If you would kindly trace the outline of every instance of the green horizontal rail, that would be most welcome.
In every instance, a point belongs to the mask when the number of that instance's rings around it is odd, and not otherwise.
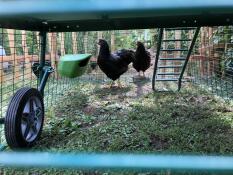
[[[0,152],[0,165],[4,167],[45,168],[54,168],[63,169],[67,168],[78,169],[111,169],[116,170],[125,169],[132,170],[159,171],[163,170],[178,171],[204,171],[233,172],[233,156],[206,156],[172,155],[162,155],[140,154],[95,154],[81,153],[77,154],[71,153],[50,153],[46,152],[42,153],[36,152]]]
[[[9,1],[0,1],[0,22],[2,28],[12,28],[24,30],[61,32],[62,31],[92,31],[103,30],[130,29],[164,27],[182,27],[211,26],[232,25],[233,9],[233,0],[205,0],[207,1],[199,0],[192,1],[190,0],[181,0],[177,1],[171,0],[148,0],[144,1],[138,0],[116,0],[102,0],[98,1],[88,0],[69,0],[69,3],[65,0],[54,1],[50,0],[42,0],[38,1],[32,0],[13,0]],[[174,28],[171,30],[179,30]]]

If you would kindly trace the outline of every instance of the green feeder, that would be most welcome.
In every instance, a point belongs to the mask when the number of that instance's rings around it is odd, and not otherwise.
[[[61,75],[65,77],[74,78],[80,76],[85,73],[86,69],[87,69],[88,61],[90,60],[91,56],[91,54],[71,54],[69,55],[65,55],[61,57],[58,66],[58,71],[60,74]]]

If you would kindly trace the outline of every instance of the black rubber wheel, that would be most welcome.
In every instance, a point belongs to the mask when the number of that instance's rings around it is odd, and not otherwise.
[[[6,140],[10,148],[13,149],[28,148],[32,146],[40,136],[42,130],[44,118],[44,108],[43,99],[41,94],[38,90],[33,88],[26,87],[20,89],[15,93],[10,102],[7,111],[5,119],[5,134]]]

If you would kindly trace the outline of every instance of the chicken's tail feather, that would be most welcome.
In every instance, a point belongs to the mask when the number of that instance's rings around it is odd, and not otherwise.
[[[135,57],[135,52],[132,50],[126,50],[125,58],[127,58],[125,60],[127,64],[129,64],[134,61]]]

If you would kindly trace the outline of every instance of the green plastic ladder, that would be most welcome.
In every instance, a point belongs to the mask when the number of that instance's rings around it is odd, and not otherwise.
[[[159,34],[159,41],[158,39],[156,58],[155,60],[153,77],[152,82],[152,87],[154,91],[155,89],[155,83],[156,81],[177,82],[178,86],[178,92],[181,88],[181,86],[183,75],[184,73],[191,54],[193,49],[200,30],[200,27],[183,27],[181,28],[161,28]],[[186,34],[191,31],[193,35],[192,38],[184,38],[186,39],[181,38],[167,39],[164,36],[165,31],[175,31],[186,32]],[[175,45],[177,41],[181,43],[180,44],[179,44],[182,48],[168,48],[168,44],[171,43]],[[166,53],[173,56],[164,56],[165,54]],[[186,47],[182,47],[181,41],[185,46],[186,44]],[[181,54],[177,54],[178,51]],[[179,55],[178,57],[174,55]],[[181,37],[181,32],[180,35]]]

